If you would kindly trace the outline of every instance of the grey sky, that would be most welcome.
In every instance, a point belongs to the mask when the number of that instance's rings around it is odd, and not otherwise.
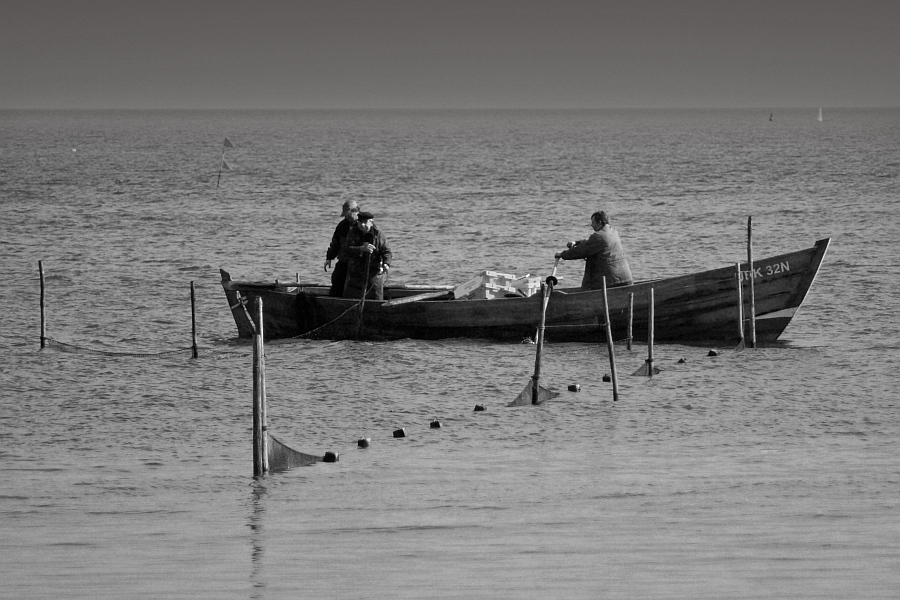
[[[900,106],[900,0],[763,0],[738,2],[725,0],[242,0],[4,0],[0,12],[0,108],[486,108],[701,107]]]

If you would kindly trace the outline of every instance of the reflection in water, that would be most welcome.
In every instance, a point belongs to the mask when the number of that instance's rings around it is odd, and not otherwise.
[[[265,481],[261,478],[256,478],[251,485],[251,510],[248,523],[251,533],[250,537],[251,545],[251,562],[250,581],[252,589],[251,598],[262,598],[262,592],[266,586],[263,571],[264,548],[263,543],[263,527],[262,518],[265,512],[264,502],[267,491]]]

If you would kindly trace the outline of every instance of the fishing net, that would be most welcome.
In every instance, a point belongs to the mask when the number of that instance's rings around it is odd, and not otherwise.
[[[289,338],[290,339],[329,340],[336,340],[348,338],[347,331],[356,331],[359,325],[360,317],[359,303],[357,302],[335,318],[328,322],[303,333]],[[297,312],[304,315],[304,311],[301,310]]]
[[[533,391],[533,382],[529,382],[515,400],[506,405],[509,407],[535,405],[539,405],[548,400],[559,396],[560,392],[552,390],[540,385],[538,387],[538,396],[535,402]]]
[[[349,339],[358,339],[365,327],[365,300],[361,299],[350,306],[336,317],[324,324],[316,326],[316,317],[318,309],[315,298],[300,296],[297,300],[296,313],[300,321],[299,325],[305,332],[288,339],[332,340]],[[371,284],[366,291],[367,297],[371,294],[373,287]]]
[[[644,364],[635,371],[632,375],[635,376],[651,376],[660,374],[661,370],[655,366],[651,366],[651,362],[649,360],[645,360]]]
[[[119,351],[97,350],[63,342],[47,337],[44,340],[49,347],[52,347],[64,352],[75,353],[82,353],[107,356],[120,356],[150,358],[159,358],[183,354],[191,354],[193,350],[192,346],[167,351],[157,352],[129,352]]]
[[[310,466],[323,461],[325,457],[300,452],[289,447],[278,440],[270,434],[268,434],[268,462],[270,471],[282,471],[301,466]]]

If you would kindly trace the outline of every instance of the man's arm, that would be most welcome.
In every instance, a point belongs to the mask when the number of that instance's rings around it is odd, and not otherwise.
[[[386,237],[381,233],[379,242],[381,247],[380,251],[382,258],[382,264],[390,269],[392,258],[392,252],[388,244]]]
[[[602,249],[602,240],[599,235],[595,234],[587,239],[577,242],[570,248],[560,253],[560,257],[567,260],[586,258],[595,254]]]

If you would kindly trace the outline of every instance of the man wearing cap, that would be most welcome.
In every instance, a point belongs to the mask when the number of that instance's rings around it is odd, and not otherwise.
[[[591,217],[591,226],[594,232],[588,239],[567,243],[568,250],[556,253],[554,257],[566,260],[579,259],[587,259],[582,283],[582,289],[602,289],[603,279],[605,275],[609,288],[633,284],[632,274],[618,233],[610,224],[609,218],[604,211],[597,211]]]
[[[332,271],[329,295],[338,297],[342,296],[347,273],[348,257],[346,253],[347,239],[349,233],[356,221],[359,208],[356,200],[348,200],[343,203],[341,215],[342,219],[336,227],[326,254],[326,260],[323,268],[327,272],[332,265],[332,261],[337,258],[337,263]]]
[[[383,301],[383,287],[389,272],[392,255],[385,236],[374,224],[374,216],[367,212],[359,212],[355,228],[351,228],[347,242],[347,253],[349,257],[348,271],[343,296],[347,298],[361,298],[364,286],[366,289],[366,298],[372,298]]]

